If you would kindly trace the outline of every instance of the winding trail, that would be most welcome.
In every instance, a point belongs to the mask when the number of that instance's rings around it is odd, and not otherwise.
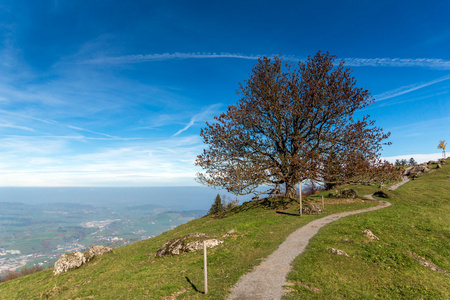
[[[409,176],[402,175],[402,181],[398,182],[400,183],[395,184],[388,188],[390,189],[387,190],[395,190],[402,185],[410,181],[408,177]],[[411,166],[407,168],[406,168],[404,172],[405,175],[412,167]]]
[[[287,237],[285,241],[280,245],[278,249],[268,256],[260,265],[255,267],[253,271],[242,276],[238,282],[232,287],[231,292],[227,299],[231,300],[250,299],[271,299],[280,299],[284,294],[283,286],[287,285],[286,278],[291,269],[291,264],[294,259],[303,252],[311,237],[313,237],[319,230],[323,226],[339,219],[347,216],[380,209],[390,206],[391,204],[385,201],[379,201],[378,206],[358,210],[333,214],[313,221],[298,229]],[[371,194],[364,197],[370,198]]]

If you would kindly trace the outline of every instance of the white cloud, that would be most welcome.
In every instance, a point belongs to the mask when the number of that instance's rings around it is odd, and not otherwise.
[[[263,56],[270,57],[274,57],[274,54],[268,55],[251,54],[231,53],[223,52],[219,53],[201,52],[181,53],[183,52],[176,52],[172,53],[152,54],[142,54],[108,57],[102,57],[84,60],[80,63],[87,64],[127,64],[157,61],[161,61],[179,59],[214,59],[227,58],[251,60],[256,60]],[[450,61],[441,59],[431,58],[348,58],[344,58],[345,66],[360,67],[421,67],[437,69],[450,69]],[[305,58],[290,55],[284,56],[282,55],[283,58],[297,61],[305,60]]]
[[[16,125],[7,123],[2,123],[4,124],[0,124],[0,127],[10,128],[23,130],[26,131],[34,131],[34,129],[29,127],[25,126]]]
[[[48,140],[35,138],[24,143],[23,139],[17,140],[11,140],[11,144],[6,144],[0,157],[0,186],[169,186],[186,186],[197,185],[194,179],[195,173],[199,171],[194,165],[195,157],[204,149],[199,136],[187,136],[155,141],[116,142],[108,148],[98,149],[92,149],[89,153],[81,154],[66,153],[64,143],[56,139],[47,145]],[[36,152],[40,148],[41,152]]]
[[[418,163],[429,162],[427,161],[433,160],[437,160],[441,158],[442,158],[442,153],[432,153],[430,154],[408,154],[395,156],[387,157],[381,157],[381,159],[384,159],[392,163],[396,163],[395,162],[398,158],[399,160],[404,159],[409,160],[410,158],[414,158],[414,160]]]
[[[427,87],[434,84],[442,82],[448,80],[450,80],[450,75],[448,75],[431,81],[423,83],[418,83],[401,87],[397,89],[390,91],[377,95],[373,97],[378,101],[380,101],[396,97],[405,94]]]
[[[202,112],[193,116],[188,124],[183,128],[174,134],[173,136],[177,136],[188,129],[192,126],[193,126],[196,121],[205,121],[205,119],[210,117],[210,115],[216,111],[216,109],[221,105],[219,104],[215,104],[208,107]]]
[[[368,67],[366,66],[375,67],[421,67],[441,69],[450,69],[450,61],[441,59],[423,58],[409,59],[411,58],[345,58],[344,60],[346,66],[359,67]]]
[[[207,52],[185,53],[176,52],[174,53],[150,54],[143,54],[131,55],[112,57],[104,57],[87,60],[80,62],[87,64],[121,64],[138,63],[150,61],[161,61],[177,59],[194,59],[217,58],[232,58],[252,60],[256,60],[262,56],[258,55],[246,55],[237,53],[211,53]]]

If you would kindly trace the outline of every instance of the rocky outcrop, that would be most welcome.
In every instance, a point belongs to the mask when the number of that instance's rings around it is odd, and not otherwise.
[[[428,173],[433,168],[439,169],[440,168],[444,165],[448,164],[447,160],[442,158],[437,161],[430,161],[417,165],[419,166],[414,166],[409,168],[405,170],[403,176],[407,176],[412,179],[415,179],[423,175],[424,173]]]
[[[198,251],[203,249],[203,243],[205,243],[207,248],[212,248],[218,245],[223,243],[223,241],[213,238],[213,237],[203,233],[192,233],[180,238],[172,239],[168,241],[161,247],[157,250],[156,255],[158,257],[175,255],[179,255],[185,253]]]
[[[421,176],[425,173],[429,172],[430,170],[427,163],[424,163],[417,166],[411,168],[405,175],[412,179],[415,179]]]
[[[410,254],[413,258],[413,259],[421,264],[426,267],[434,271],[435,271],[446,274],[446,275],[450,275],[450,273],[443,269],[439,267],[430,261],[421,256],[420,256],[413,252],[410,253]]]
[[[356,190],[352,189],[343,189],[345,190],[338,191],[337,190],[335,194],[334,192],[329,193],[328,197],[339,198],[347,198],[351,199],[358,198],[358,194]]]
[[[302,213],[305,214],[320,214],[322,213],[322,209],[319,205],[312,203],[305,203],[303,207],[302,208]]]
[[[222,238],[227,238],[236,234],[238,232],[234,229],[233,229],[229,231],[224,235],[223,234]]]
[[[383,198],[390,198],[389,194],[388,194],[385,192],[381,190],[380,190],[376,192],[372,195],[375,196]]]
[[[69,270],[78,268],[82,265],[88,262],[94,258],[94,257],[102,255],[106,253],[112,252],[111,248],[104,246],[100,245],[98,246],[94,246],[90,248],[90,249],[83,253],[79,252],[75,252],[68,254],[63,254],[54,265],[54,269],[53,274],[56,275],[69,271]]]
[[[75,253],[67,254],[63,254],[54,265],[54,269],[53,274],[56,275],[66,272],[69,270],[78,268],[85,263],[86,263],[86,258],[83,253],[79,252],[73,252]]]
[[[367,229],[362,232],[365,235],[369,238],[373,240],[380,240],[377,236],[372,233],[369,229]]]
[[[332,248],[328,248],[327,250],[333,253],[333,254],[347,256],[345,257],[349,257],[349,255],[344,251],[338,249]]]
[[[104,254],[112,252],[112,249],[108,247],[101,245],[97,245],[99,246],[94,246],[92,247],[87,251],[83,254],[86,256],[87,262],[88,262],[94,258],[96,256],[100,256]]]

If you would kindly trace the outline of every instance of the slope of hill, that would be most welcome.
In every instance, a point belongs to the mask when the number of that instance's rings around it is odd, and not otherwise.
[[[437,169],[400,187],[395,191],[390,192],[392,206],[369,214],[354,215],[340,220],[322,229],[310,242],[305,253],[296,259],[293,265],[293,270],[288,277],[291,292],[284,298],[289,299],[328,299],[395,299],[399,298],[410,299],[450,299],[450,165],[444,165],[441,169]],[[336,256],[326,250],[331,247],[346,251],[350,257]],[[361,233],[368,228],[381,240],[370,240]],[[433,271],[422,264],[435,264],[441,271]]]
[[[298,203],[290,205],[281,213],[275,212],[281,205],[275,205],[271,208],[263,205],[249,205],[240,207],[239,211],[224,218],[205,217],[187,223],[153,238],[115,249],[113,253],[99,257],[78,269],[56,276],[49,270],[30,275],[0,284],[0,299],[161,299],[171,296],[175,299],[224,299],[241,275],[249,271],[265,257],[276,249],[291,232],[310,221],[335,212],[358,209],[375,205],[372,201],[357,200],[353,201],[335,200],[326,203],[324,214],[298,216]],[[347,296],[351,298],[376,298],[386,294],[388,298],[449,296],[448,276],[428,269],[415,262],[408,252],[413,252],[430,260],[445,270],[450,270],[449,254],[449,182],[450,166],[446,166],[409,183],[394,192],[393,207],[340,220],[323,228],[309,246],[306,253],[297,259],[295,267],[289,278],[292,282],[294,292],[287,297],[297,298],[303,294],[315,298],[343,298]],[[194,232],[202,232],[220,237],[231,229],[237,230],[237,236],[225,238],[225,243],[208,251],[209,286],[207,296],[203,292],[203,255],[199,252],[170,257],[156,258],[154,253],[166,240]],[[350,258],[347,262],[341,257],[329,255],[326,249],[335,245],[349,252]],[[365,241],[360,232],[365,229],[370,229],[382,239],[378,243]],[[374,192],[375,187],[360,187],[362,194]],[[400,285],[404,277],[406,284]]]

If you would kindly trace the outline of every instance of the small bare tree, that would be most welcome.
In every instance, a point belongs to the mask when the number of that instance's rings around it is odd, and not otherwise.
[[[438,149],[442,149],[443,153],[443,158],[446,158],[445,149],[446,151],[446,146],[447,144],[445,140],[441,140],[443,141],[440,141],[438,145]]]

